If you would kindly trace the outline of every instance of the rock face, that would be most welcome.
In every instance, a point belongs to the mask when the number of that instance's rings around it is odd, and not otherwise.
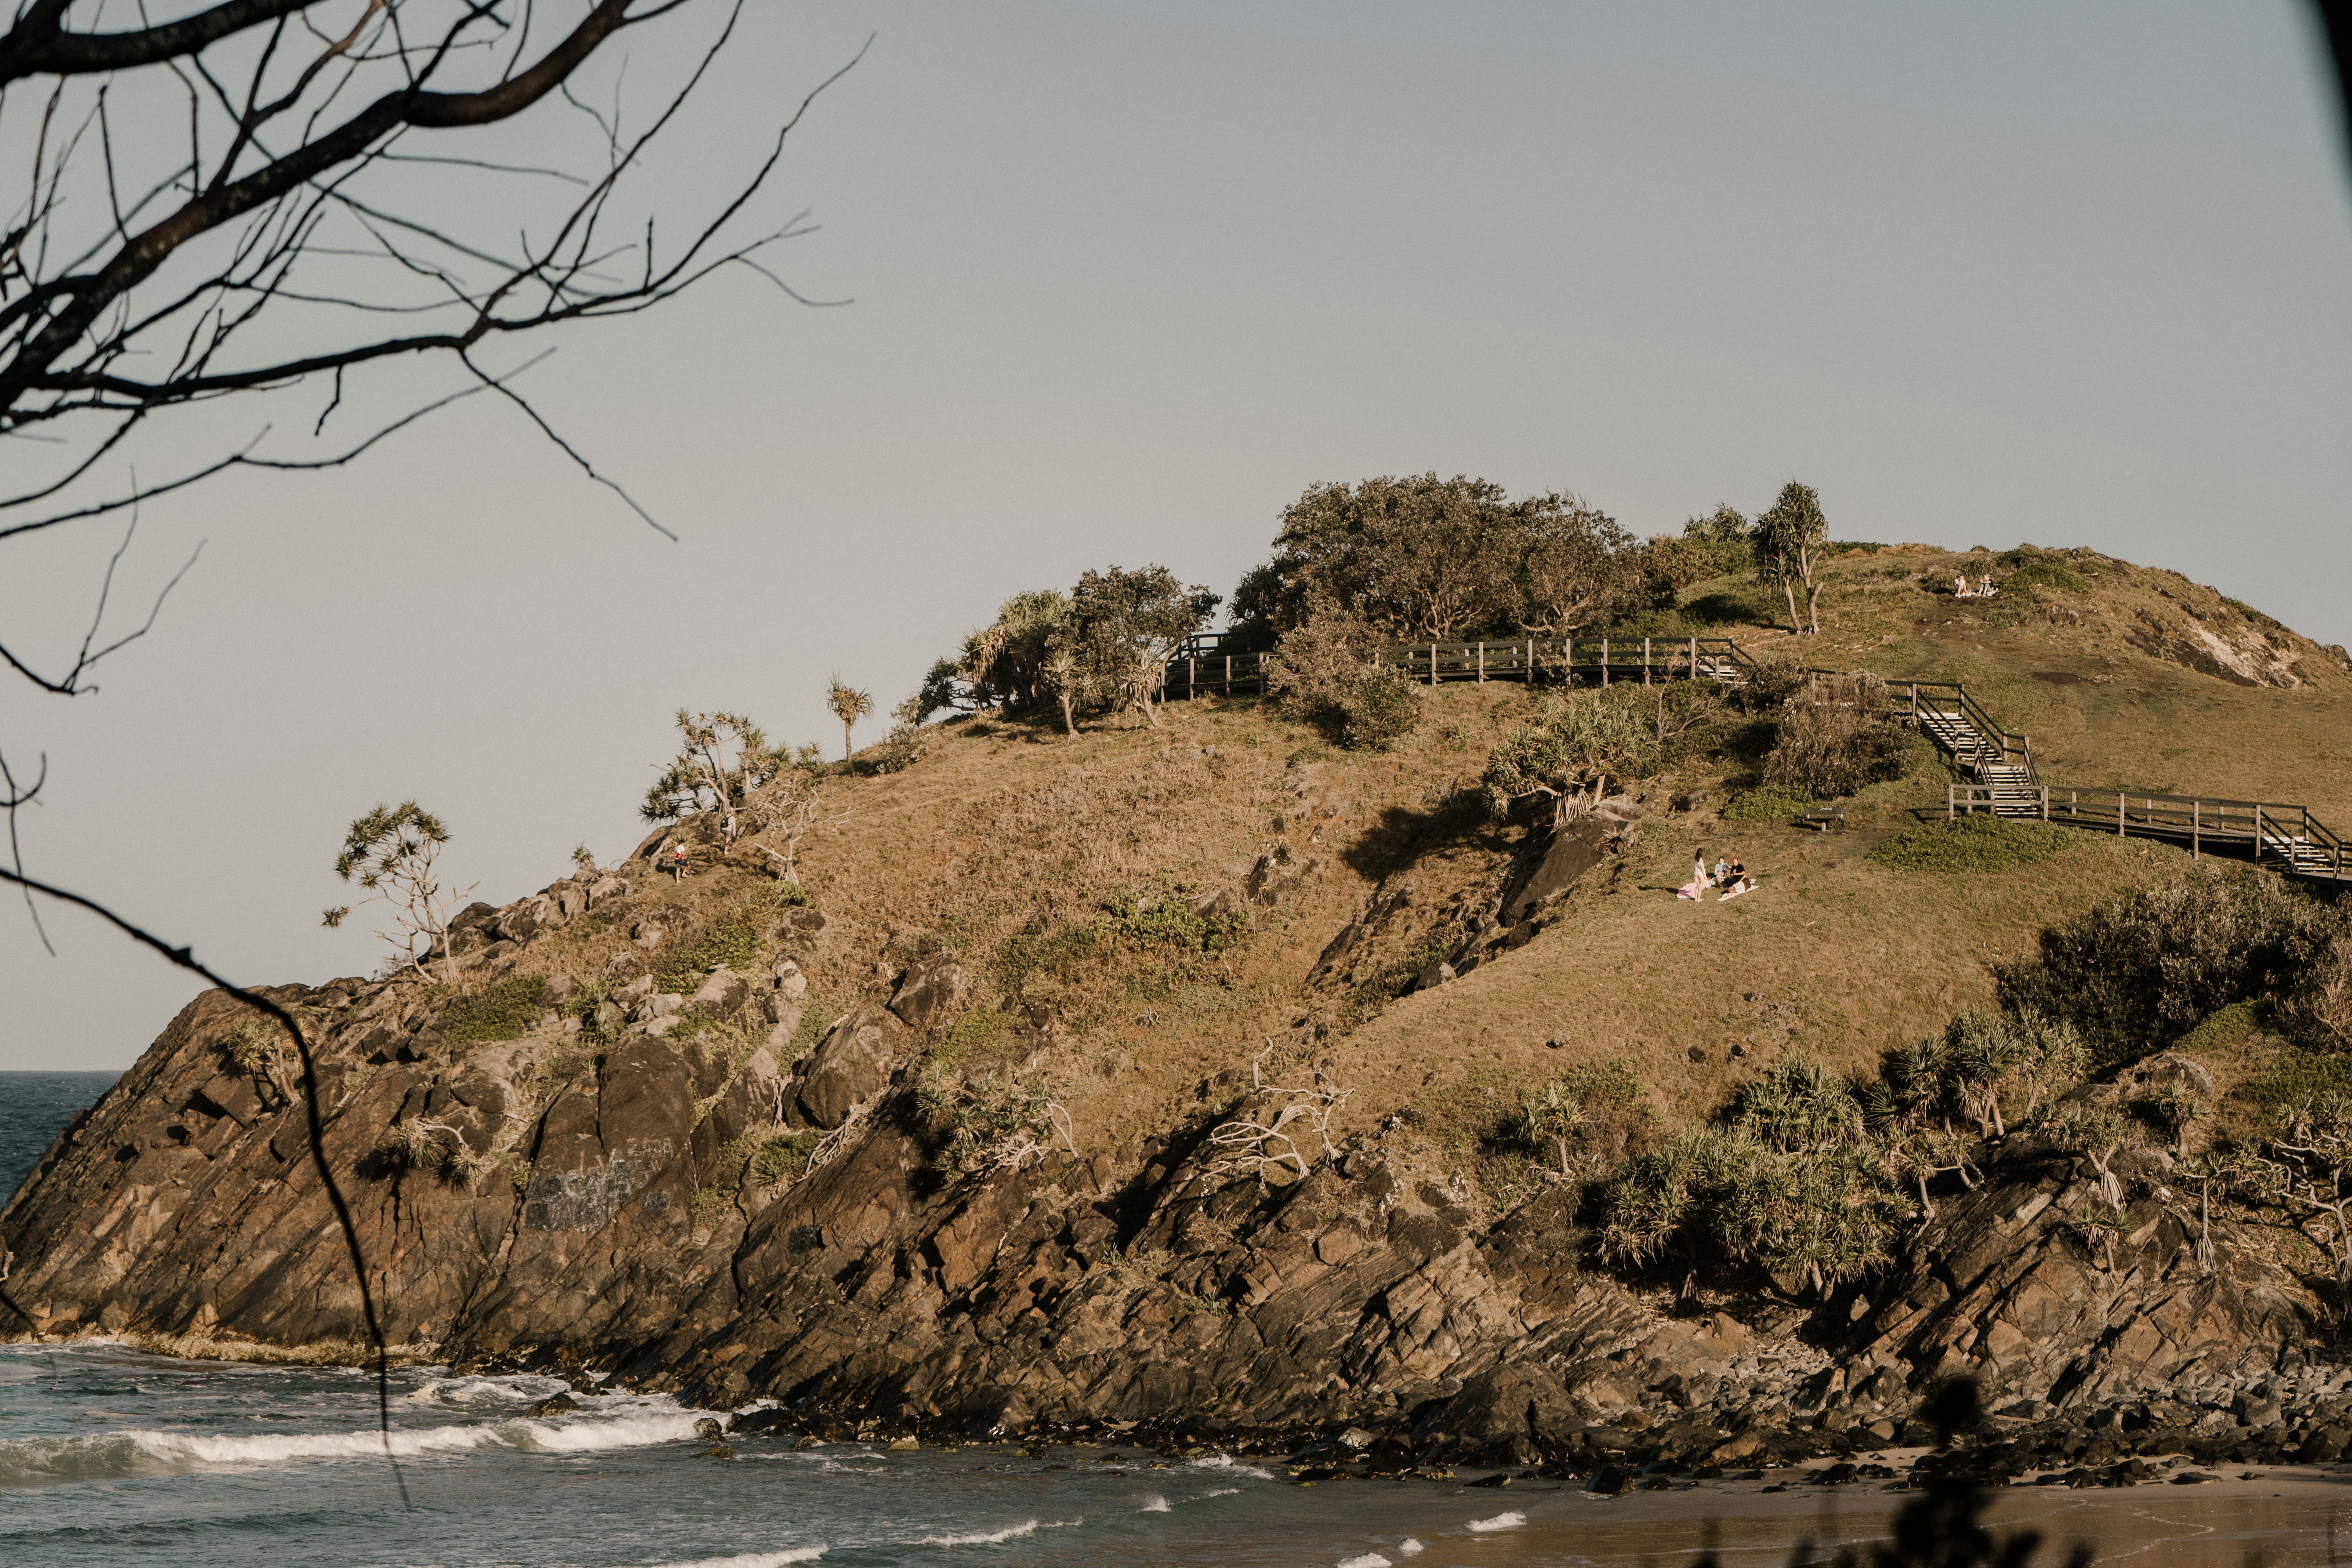
[[[2209,1236],[2162,1154],[2119,1156],[2113,1172],[2018,1139],[1974,1191],[1952,1194],[1871,1292],[1815,1304],[1807,1343],[1790,1337],[1801,1311],[1754,1328],[1718,1310],[1671,1319],[1580,1260],[1570,1191],[1538,1198],[1498,1224],[1401,1119],[1270,1183],[1217,1162],[1200,1117],[1153,1141],[953,1180],[915,1107],[918,1030],[945,1023],[965,985],[948,959],[910,968],[886,1007],[854,1002],[802,1064],[779,1065],[810,988],[799,960],[709,972],[688,991],[659,992],[643,956],[621,948],[593,991],[542,984],[537,998],[597,997],[585,1021],[542,1015],[530,1039],[459,1044],[423,980],[275,991],[316,1043],[327,1155],[352,1205],[389,1338],[420,1355],[614,1368],[632,1384],[730,1409],[761,1397],[908,1426],[1013,1429],[1045,1421],[1172,1419],[1328,1427],[1337,1453],[1427,1466],[1463,1458],[1628,1471],[1652,1458],[1729,1465],[1885,1444],[1903,1434],[1926,1385],[1957,1372],[2053,1417],[2052,1452],[2095,1453],[2084,1413],[2198,1388],[2205,1404],[2159,1418],[2252,1455],[2352,1446],[2352,1408],[2282,1415],[2271,1381],[2294,1373],[2314,1319],[2308,1293],[2226,1224]],[[62,1134],[1,1217],[8,1335],[90,1331],[362,1351],[361,1301],[308,1146],[289,1064],[228,996],[193,1001],[102,1102]],[[493,981],[566,940],[520,918],[566,918],[553,897],[469,919],[458,962],[473,981]],[[770,1181],[759,1153],[779,1127],[840,1130],[826,1163]],[[2091,1205],[2121,1204],[2112,1260],[2074,1224]],[[772,939],[814,955],[824,923],[800,910]],[[1573,837],[1534,849],[1527,892]],[[1352,926],[1411,904],[1403,884]],[[2187,1070],[2153,1061],[2150,1085]],[[631,1028],[616,998],[650,1017]]]
[[[1972,1374],[1993,1398],[2030,1396],[2057,1406],[2096,1405],[2164,1387],[2186,1378],[2234,1377],[2275,1365],[2313,1327],[2307,1291],[2225,1222],[2212,1226],[2210,1268],[2197,1261],[2200,1220],[2195,1194],[2171,1184],[2168,1161],[2147,1152],[2126,1152],[2115,1163],[2119,1194],[2140,1191],[2116,1212],[2093,1163],[2083,1156],[2043,1150],[2022,1152],[1994,1169],[1985,1185],[1943,1203],[1908,1265],[1887,1280],[1884,1305],[1864,1312],[1859,1322],[1860,1356],[1874,1365],[1908,1365],[1916,1378]],[[2071,1226],[2086,1211],[2116,1219],[2112,1268],[2102,1243],[2084,1241]]]

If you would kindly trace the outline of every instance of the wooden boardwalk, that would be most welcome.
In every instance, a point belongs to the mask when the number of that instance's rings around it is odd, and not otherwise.
[[[1948,786],[1947,818],[1983,813],[2182,844],[2199,859],[2209,853],[2248,858],[2289,875],[2352,887],[2352,856],[2346,841],[2298,805],[2052,785],[2041,779],[2028,735],[2006,730],[1958,682],[1885,680],[1890,710],[1916,724],[1970,780]],[[1374,651],[1375,665],[1399,668],[1421,683],[1509,680],[1598,687],[1697,679],[1736,685],[1757,662],[1729,637],[1532,638],[1391,645]],[[1223,634],[1206,634],[1189,642],[1166,666],[1159,696],[1165,700],[1265,693],[1264,655],[1228,651]],[[1813,678],[1834,678],[1843,672],[1813,670]]]

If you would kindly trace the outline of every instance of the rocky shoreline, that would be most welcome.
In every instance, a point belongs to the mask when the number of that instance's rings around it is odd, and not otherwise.
[[[2200,1216],[2161,1152],[2134,1151],[2106,1162],[2015,1135],[1978,1152],[1983,1178],[1949,1193],[1874,1284],[1803,1305],[1758,1295],[1696,1310],[1586,1264],[1569,1185],[1496,1217],[1403,1118],[1346,1135],[1297,1169],[1238,1171],[1210,1132],[1261,1092],[1235,1073],[1200,1086],[1198,1113],[1149,1140],[1079,1157],[1055,1149],[958,1175],[920,1107],[925,1054],[968,1005],[971,984],[950,956],[916,954],[822,1031],[800,1029],[812,976],[846,969],[814,910],[787,909],[757,934],[757,959],[700,965],[690,992],[655,984],[683,936],[631,916],[628,880],[592,872],[460,922],[467,996],[527,995],[516,1038],[469,1040],[456,1005],[414,979],[277,989],[317,1041],[329,1157],[345,1178],[394,1354],[475,1370],[600,1371],[631,1386],[828,1442],[847,1434],[1218,1446],[1337,1474],[1510,1473],[1653,1479],[1832,1461],[1864,1477],[1929,1437],[1916,1415],[1928,1389],[1967,1376],[1998,1414],[1962,1452],[1988,1476],[2102,1475],[2161,1454],[2208,1466],[2332,1461],[2352,1443],[2352,1375],[2316,1357],[2313,1294],[2227,1218]],[[64,1131],[0,1219],[16,1338],[114,1334],[161,1345],[357,1350],[361,1309],[279,1059],[255,1046],[249,1013],[218,992],[194,1000],[98,1107]],[[615,942],[588,994],[560,964],[566,929],[594,911]],[[755,1181],[759,1137],[782,1125],[806,1168]],[[2111,1251],[2086,1245],[2075,1219],[2093,1200],[2110,1205]]]

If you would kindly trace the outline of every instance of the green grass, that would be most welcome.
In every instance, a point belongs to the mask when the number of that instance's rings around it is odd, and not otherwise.
[[[2026,595],[2034,587],[2045,587],[2070,594],[2081,594],[2088,591],[2089,584],[2082,575],[2065,566],[2041,559],[2017,568],[2000,580],[1997,591],[2003,596]]]
[[[2352,1055],[2311,1053],[2294,1051],[2287,1053],[2266,1072],[2247,1079],[2231,1091],[2231,1098],[2259,1107],[2280,1107],[2327,1096],[2352,1095]]]
[[[1795,786],[1784,784],[1769,784],[1743,792],[1732,797],[1721,813],[1722,819],[1729,821],[1786,821],[1793,818],[1816,804],[1809,793]]]
[[[654,969],[658,992],[679,993],[693,991],[702,977],[723,964],[739,970],[750,967],[759,956],[759,932],[751,919],[740,914],[729,914],[716,921],[691,943],[663,955]]]
[[[929,1053],[932,1064],[943,1069],[959,1069],[989,1064],[1003,1065],[1019,1045],[1014,1018],[1000,1010],[983,1007],[972,1009],[960,1017],[944,1040]]]
[[[1875,847],[1868,855],[1873,861],[1898,869],[1950,872],[1997,871],[2033,864],[2049,858],[2075,839],[2075,829],[2036,822],[2022,822],[1973,814],[1955,820],[1925,823]]]
[[[771,1184],[793,1178],[805,1170],[811,1156],[825,1134],[813,1129],[770,1138],[761,1144],[751,1159],[751,1170],[761,1181]]]
[[[438,1024],[448,1039],[455,1044],[482,1043],[514,1039],[526,1033],[540,1009],[539,999],[545,984],[544,976],[517,974],[497,981],[480,991],[458,996],[444,1008]]]

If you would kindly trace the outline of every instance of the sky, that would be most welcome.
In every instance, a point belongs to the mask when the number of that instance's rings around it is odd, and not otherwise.
[[[1283,507],[1312,483],[1425,470],[1581,494],[1640,533],[1728,503],[1754,512],[1793,477],[1817,487],[1836,538],[2092,547],[2209,582],[2326,642],[2352,642],[2352,186],[2306,15],[2293,4],[1851,5],[910,4],[759,0],[649,166],[647,205],[672,236],[725,195],[803,95],[855,58],[799,121],[753,216],[814,226],[761,254],[808,305],[739,267],[651,312],[486,350],[499,370],[557,349],[516,382],[554,429],[677,537],[667,540],[496,398],[470,397],[322,475],[235,474],[144,506],[118,580],[117,626],[203,545],[150,634],[103,665],[98,692],[66,701],[0,681],[0,748],[19,769],[47,758],[42,800],[20,822],[27,868],[101,899],[237,979],[263,984],[373,972],[382,951],[363,919],[322,930],[344,826],[373,803],[416,797],[450,824],[447,868],[500,903],[564,875],[572,846],[623,855],[678,708],[745,710],[784,740],[842,743],[821,697],[835,672],[890,707],[1005,597],[1104,565],[1159,563],[1223,593],[1266,552]],[[0,911],[0,1069],[127,1067],[197,987],[84,916],[47,909],[51,957],[21,908]],[[111,524],[58,531],[0,560],[0,640],[68,658],[118,534]],[[721,18],[699,0],[678,28],[636,36],[582,90],[642,123]],[[302,456],[324,393],[310,387],[273,412],[215,404],[183,420],[142,472],[253,437]],[[338,429],[462,388],[462,372],[424,362],[367,377]],[[498,231],[510,212],[495,181],[420,166],[412,197]],[[560,107],[508,128],[502,153],[577,159],[585,116]],[[26,121],[0,116],[0,167],[21,163]]]

